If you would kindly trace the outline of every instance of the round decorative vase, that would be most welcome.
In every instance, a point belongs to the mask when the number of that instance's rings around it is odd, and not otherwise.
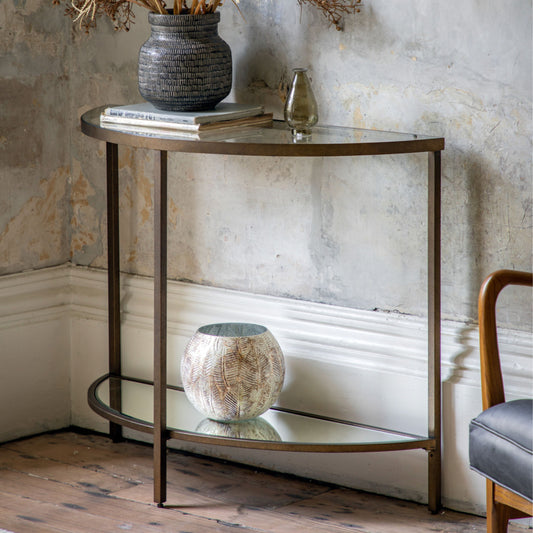
[[[142,97],[159,109],[173,111],[198,111],[211,109],[229,94],[232,84],[232,62],[230,46],[218,34],[219,12],[201,15],[178,15],[149,13],[148,18],[151,28],[151,35],[140,49],[138,66],[139,90]]]
[[[275,338],[266,327],[254,324],[225,323],[208,325],[199,328],[188,344],[181,362],[181,373],[184,390],[189,400],[195,408],[210,419],[223,422],[252,419],[262,414],[274,404],[282,388],[285,370],[284,359],[281,349]]]

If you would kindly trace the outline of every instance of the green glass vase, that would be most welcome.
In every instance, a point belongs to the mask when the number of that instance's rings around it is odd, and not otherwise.
[[[284,112],[284,117],[291,130],[293,137],[297,140],[304,139],[312,135],[312,127],[318,122],[318,112],[317,103],[312,90],[310,82],[307,76],[307,69],[303,68],[295,68],[293,71],[293,77],[286,102]]]

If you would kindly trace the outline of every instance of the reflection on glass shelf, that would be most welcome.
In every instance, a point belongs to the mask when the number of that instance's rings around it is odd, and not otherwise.
[[[227,423],[206,419],[200,422],[195,431],[198,433],[222,437],[227,437],[241,439],[260,440],[274,442],[280,442],[281,438],[272,425],[268,423],[263,417],[258,417],[250,420]]]
[[[162,139],[189,141],[193,140],[217,142],[243,142],[255,144],[293,144],[297,142],[304,144],[344,144],[407,141],[426,138],[418,135],[400,133],[337,127],[315,127],[311,136],[296,142],[289,129],[283,124],[274,123],[273,127],[247,127],[240,130],[220,133],[215,132],[203,135],[196,139],[170,130],[167,132],[148,129],[144,131],[132,130],[125,126],[114,124],[100,124],[100,128],[141,136]]]
[[[335,444],[390,443],[416,441],[426,437],[411,436],[379,429],[317,418],[313,415],[297,414],[272,408],[258,418],[249,421],[227,424],[217,422],[207,419],[192,406],[182,391],[173,389],[167,389],[167,425],[170,430],[182,432],[210,435],[228,438],[303,444]],[[123,414],[153,424],[153,388],[151,384],[124,379],[120,380],[112,378],[119,386]],[[109,400],[110,380],[106,379],[97,387],[96,396],[99,401],[108,406]]]
[[[383,143],[409,141],[420,141],[437,138],[417,134],[370,130],[333,126],[314,126],[311,138],[306,140],[306,144],[324,145],[337,144]],[[244,142],[251,144],[291,145],[295,142],[288,126],[284,121],[274,121],[272,127],[248,127],[234,131],[230,131],[225,134],[213,133],[213,137],[206,135],[201,140],[227,143]],[[118,125],[101,124],[100,119],[101,113],[104,108],[96,108],[83,114],[82,121],[92,126],[106,130],[121,131],[125,133],[132,134],[126,126],[122,128]],[[147,129],[146,133],[138,133],[138,135],[163,139],[179,139],[179,135],[170,131],[167,135],[163,132],[157,132]]]

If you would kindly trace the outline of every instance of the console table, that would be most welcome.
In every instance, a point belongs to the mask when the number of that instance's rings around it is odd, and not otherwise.
[[[444,148],[444,139],[420,135],[335,127],[316,127],[311,138],[301,142],[294,142],[287,126],[282,122],[274,121],[273,127],[253,128],[199,140],[182,139],[172,134],[133,133],[109,128],[99,122],[104,106],[87,112],[81,118],[82,133],[106,143],[107,180],[108,266],[109,372],[95,381],[88,390],[88,401],[93,410],[110,421],[110,435],[115,442],[122,437],[122,426],[153,434],[154,460],[154,500],[161,508],[166,500],[166,462],[167,440],[171,439],[239,447],[296,452],[369,452],[420,449],[428,451],[428,507],[433,513],[439,510],[441,498],[441,385],[440,362],[440,218],[441,152]],[[190,406],[181,387],[167,384],[167,322],[166,318],[167,298],[167,152],[204,153],[249,156],[323,157],[421,153],[428,153],[427,202],[428,277],[427,284],[428,334],[428,427],[426,435],[415,435],[278,407],[272,408],[260,418],[267,426],[289,428],[288,435],[267,436],[262,438],[228,433],[204,432],[199,424],[203,417]],[[118,145],[158,150],[154,178],[154,378],[150,381],[122,375],[121,368],[119,265]],[[127,399],[132,397],[143,398],[149,403],[153,400],[153,412],[141,413],[133,411]]]

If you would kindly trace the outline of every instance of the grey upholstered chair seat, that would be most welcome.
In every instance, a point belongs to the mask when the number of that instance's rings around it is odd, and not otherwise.
[[[470,462],[471,468],[496,483],[533,502],[533,455],[532,451],[533,443],[533,400],[522,399],[498,404],[484,411],[470,423]]]

